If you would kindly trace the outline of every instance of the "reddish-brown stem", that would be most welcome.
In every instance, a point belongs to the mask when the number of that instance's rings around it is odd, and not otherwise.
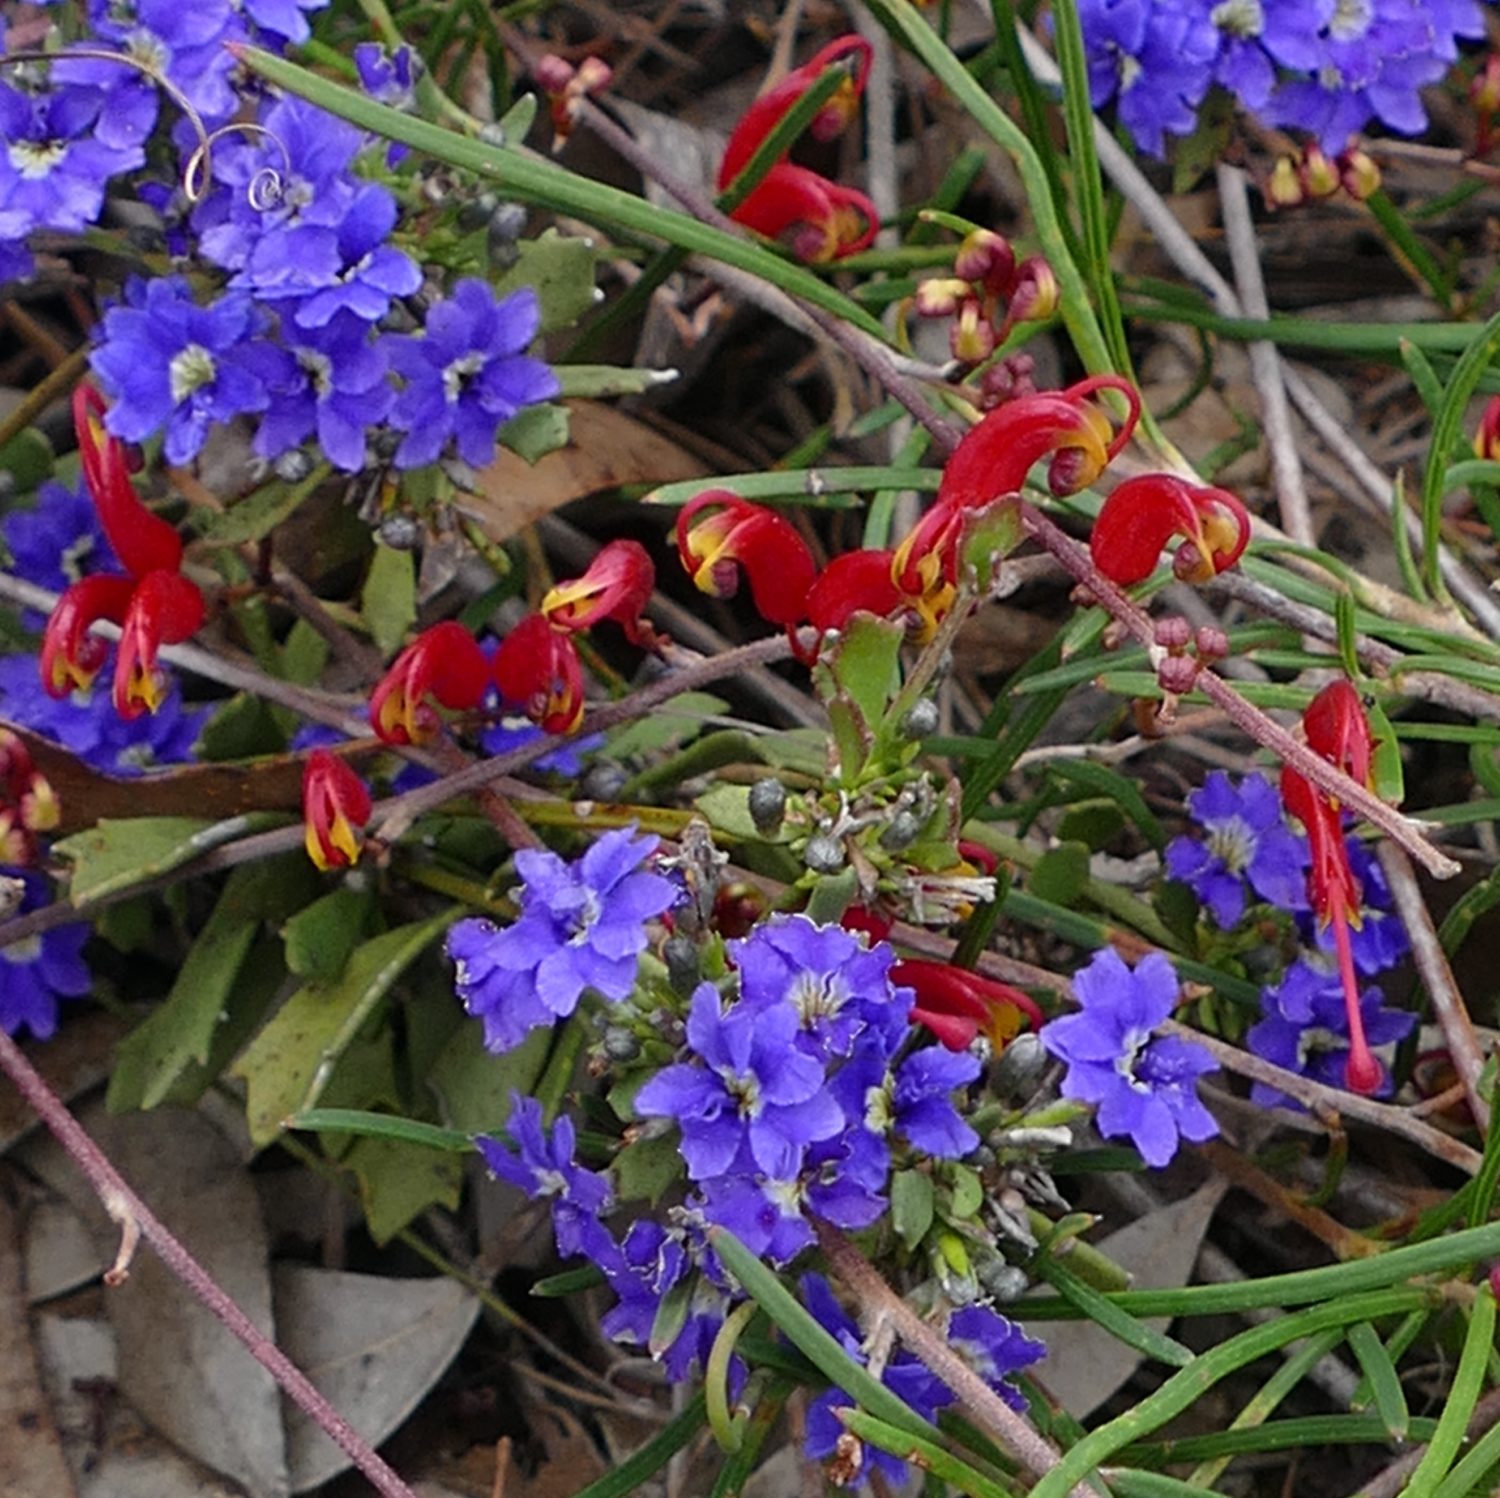
[[[139,1198],[9,1036],[0,1029],[0,1068],[34,1109],[87,1180],[128,1243],[137,1230],[165,1264],[270,1374],[293,1402],[339,1446],[383,1498],[414,1498],[412,1491],[305,1376],[258,1327]],[[117,1282],[124,1277],[124,1265],[119,1259],[113,1274]]]
[[[1304,744],[1254,706],[1222,678],[1206,667],[1197,675],[1196,686],[1244,732],[1342,804],[1348,806],[1406,850],[1437,878],[1447,878],[1459,872],[1460,865],[1426,840],[1413,823]],[[1020,511],[1027,531],[1115,618],[1148,650],[1154,645],[1154,628],[1148,615],[1095,567],[1090,553],[1032,505],[1023,503]]]
[[[839,1230],[826,1222],[814,1221],[820,1247],[834,1276],[850,1291],[865,1318],[889,1325],[909,1350],[957,1396],[960,1404],[980,1428],[1036,1476],[1043,1476],[1060,1462],[1058,1452],[1018,1413],[1009,1407],[950,1346],[936,1328],[921,1318]],[[1084,1482],[1070,1490],[1074,1498],[1092,1498],[1092,1489]]]

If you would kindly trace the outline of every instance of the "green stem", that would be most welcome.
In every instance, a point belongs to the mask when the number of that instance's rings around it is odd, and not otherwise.
[[[1405,1498],[1432,1498],[1450,1469],[1464,1439],[1468,1424],[1482,1390],[1489,1359],[1493,1349],[1496,1318],[1496,1300],[1490,1284],[1482,1284],[1470,1310],[1470,1319],[1459,1363],[1443,1405],[1438,1427],[1405,1490]]]
[[[1293,1341],[1325,1331],[1380,1316],[1398,1314],[1437,1300],[1437,1292],[1415,1288],[1393,1288],[1372,1293],[1345,1295],[1333,1303],[1317,1306],[1252,1328],[1204,1352],[1131,1410],[1083,1437],[1032,1489],[1031,1498],[1060,1498],[1131,1441],[1139,1439],[1187,1410],[1221,1379]]]

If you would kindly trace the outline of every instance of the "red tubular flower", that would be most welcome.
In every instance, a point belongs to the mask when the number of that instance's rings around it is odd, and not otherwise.
[[[1040,1029],[1044,1019],[1036,1003],[1019,990],[969,970],[927,960],[904,960],[893,965],[890,975],[893,983],[916,990],[916,1000],[909,1017],[927,1028],[950,1051],[963,1051],[981,1034],[990,1040],[998,1052],[1018,1033],[1022,1018],[1028,1020],[1034,1032]]]
[[[184,546],[175,528],[154,514],[141,501],[129,479],[129,459],[123,443],[108,434],[103,426],[104,402],[96,388],[83,383],[74,390],[72,407],[85,483],[109,543],[122,564],[136,579],[156,570],[178,571]]]
[[[44,632],[40,663],[43,686],[49,695],[60,699],[76,689],[86,689],[94,681],[108,654],[107,641],[90,633],[93,623],[103,620],[123,624],[136,584],[132,578],[96,573],[71,584],[60,597],[49,618]]]
[[[675,531],[680,560],[698,589],[713,597],[732,597],[738,586],[738,566],[748,577],[755,608],[766,621],[792,629],[807,616],[808,599],[817,571],[810,552],[793,526],[779,513],[753,504],[725,490],[710,490],[696,496],[679,513]]]
[[[873,241],[879,218],[868,197],[781,158],[730,215],[735,221],[775,239],[793,230],[792,249],[801,259],[820,262],[853,254]],[[769,133],[828,68],[842,66],[848,71],[845,79],[815,117],[809,131],[818,141],[834,139],[854,116],[869,73],[872,52],[868,43],[856,35],[836,39],[754,102],[733,129],[718,174],[718,189],[724,190],[746,166]]]
[[[1072,492],[1092,482],[1127,443],[1140,413],[1139,397],[1130,383],[1111,375],[1082,381],[1066,390],[1020,395],[986,414],[965,436],[946,465],[936,501],[893,554],[893,580],[904,595],[931,600],[957,583],[957,546],[967,513],[1019,492],[1032,466],[1049,452],[1056,454],[1048,474],[1054,493]],[[1107,415],[1087,398],[1103,388],[1118,390],[1130,403],[1126,419],[1116,431]]]
[[[604,546],[581,577],[557,584],[543,597],[539,611],[555,629],[578,633],[608,618],[620,624],[631,642],[651,649],[655,639],[650,627],[642,617],[655,585],[655,567],[644,547],[632,540],[615,540]]]
[[[562,734],[574,732],[582,719],[585,705],[580,664],[572,635],[552,627],[541,613],[529,615],[507,634],[494,657],[492,672],[495,683],[505,701],[520,705],[529,718],[547,733]]]
[[[322,748],[311,751],[305,766],[302,790],[305,827],[305,847],[309,857],[320,870],[351,866],[357,862],[361,844],[355,829],[364,825],[372,813],[372,803],[369,791],[359,777],[341,758]]]
[[[402,651],[371,694],[369,719],[377,735],[386,743],[399,745],[424,743],[436,736],[442,722],[427,701],[429,696],[450,710],[469,710],[479,705],[488,684],[490,667],[475,639],[457,621],[449,620],[429,628]]]
[[[893,920],[879,911],[861,904],[848,906],[840,920],[840,924],[844,929],[856,934],[863,934],[870,943],[885,941],[893,928]]]
[[[824,263],[853,254],[871,245],[879,226],[879,215],[870,199],[859,191],[834,182],[800,165],[780,161],[769,170],[757,188],[731,215],[734,221],[772,239],[784,238],[798,259],[812,263]]]
[[[1364,1030],[1357,973],[1353,958],[1349,926],[1360,923],[1361,887],[1349,861],[1338,801],[1288,765],[1281,772],[1281,793],[1288,810],[1304,824],[1313,858],[1309,874],[1309,896],[1319,924],[1332,928],[1351,1038],[1345,1080],[1350,1090],[1369,1096],[1380,1087],[1384,1074],[1380,1063],[1370,1050]],[[1356,691],[1347,680],[1337,680],[1320,691],[1302,717],[1308,745],[1313,751],[1364,784],[1368,784],[1373,753],[1373,735]]]
[[[854,117],[869,76],[873,48],[861,37],[851,34],[835,39],[802,66],[792,71],[778,84],[758,97],[741,117],[730,136],[718,174],[718,189],[725,189],[743,169],[770,132],[829,67],[842,66],[849,75],[815,117],[809,131],[820,142],[836,138]]]
[[[1202,583],[1237,563],[1247,546],[1251,530],[1250,516],[1240,499],[1225,489],[1198,485],[1172,474],[1145,474],[1122,482],[1107,498],[1094,525],[1090,541],[1092,559],[1104,575],[1120,585],[1140,582],[1153,573],[1162,550],[1173,536],[1185,538],[1175,555],[1172,571],[1179,580]]]
[[[174,570],[157,570],[144,576],[134,588],[122,624],[122,633],[113,682],[113,702],[118,715],[129,722],[146,711],[156,712],[165,696],[165,683],[155,664],[159,646],[184,642],[203,624],[204,598],[197,586]]]
[[[861,611],[887,618],[907,601],[892,581],[892,553],[887,550],[862,549],[842,554],[831,561],[817,577],[806,598],[806,616],[819,633],[843,628],[852,614]]]

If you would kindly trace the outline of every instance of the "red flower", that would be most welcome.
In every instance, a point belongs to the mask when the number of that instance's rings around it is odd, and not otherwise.
[[[1332,928],[1346,1007],[1350,1041],[1345,1078],[1349,1090],[1369,1096],[1380,1087],[1384,1074],[1365,1037],[1357,972],[1354,963],[1349,928],[1360,921],[1361,886],[1350,865],[1338,802],[1288,765],[1281,772],[1281,794],[1288,810],[1304,824],[1312,856],[1308,885],[1310,902],[1320,925]],[[1309,748],[1353,777],[1368,785],[1373,746],[1369,725],[1353,686],[1341,679],[1324,688],[1305,711],[1303,721]]]
[[[989,1039],[998,1051],[1017,1034],[1024,1017],[1037,1032],[1044,1021],[1039,1007],[1023,992],[970,970],[927,960],[904,960],[892,965],[891,976],[893,983],[916,991],[916,1001],[909,1015],[912,1021],[923,1024],[949,1051],[964,1051],[981,1033]]]
[[[585,706],[580,663],[572,634],[554,628],[542,613],[529,615],[507,634],[495,656],[491,673],[504,700],[520,705],[529,718],[549,734],[573,733],[581,721]]]
[[[630,642],[652,649],[655,637],[643,615],[655,585],[655,568],[644,547],[632,540],[615,540],[604,546],[581,577],[555,585],[542,599],[539,611],[555,629],[576,633],[609,618],[620,624]]]
[[[1487,403],[1476,431],[1473,446],[1476,457],[1492,461],[1500,461],[1500,396],[1495,396]]]
[[[753,504],[725,490],[709,490],[696,496],[679,513],[675,529],[680,561],[700,591],[715,597],[730,597],[737,591],[739,568],[747,575],[755,609],[769,622],[791,629],[807,617],[808,598],[817,572],[810,552],[793,526],[779,513]]]
[[[908,600],[896,587],[892,577],[892,553],[887,550],[862,549],[840,555],[822,570],[809,591],[806,601],[807,618],[819,633],[843,628],[852,614],[860,610],[886,618],[902,607]]]
[[[143,506],[129,478],[130,463],[124,445],[103,429],[103,398],[89,385],[80,385],[74,392],[73,411],[86,486],[107,538],[129,575],[94,574],[69,586],[56,604],[45,629],[40,670],[45,691],[56,698],[91,684],[107,657],[107,643],[91,633],[92,624],[105,619],[122,627],[123,636],[116,664],[112,695],[116,711],[127,720],[157,709],[165,693],[155,662],[160,645],[183,643],[202,625],[205,609],[201,590],[180,572],[184,544],[174,528]]]
[[[940,618],[950,606],[958,570],[958,545],[968,516],[1019,492],[1032,466],[1049,452],[1054,454],[1048,480],[1055,493],[1071,492],[1092,482],[1129,440],[1139,413],[1139,397],[1129,383],[1110,375],[1088,379],[1064,391],[1024,394],[987,413],[965,436],[947,463],[935,503],[894,551],[892,577],[898,589],[927,617]],[[1127,417],[1118,430],[1089,397],[1105,387],[1121,392],[1129,402]]]
[[[309,857],[320,870],[352,866],[359,858],[360,842],[355,830],[368,821],[373,809],[369,790],[344,760],[325,749],[312,750],[305,765],[302,791],[305,828],[305,846]]]
[[[784,159],[778,160],[731,215],[735,221],[775,239],[793,230],[792,249],[801,259],[819,261],[841,258],[869,245],[878,227],[878,215],[867,196]],[[737,177],[775,126],[829,67],[845,66],[848,74],[812,121],[810,132],[816,140],[833,140],[854,116],[869,74],[872,53],[869,44],[856,35],[836,39],[754,102],[734,127],[719,169],[718,186],[722,192]]]
[[[431,740],[440,731],[441,721],[428,702],[429,696],[446,709],[469,710],[479,705],[489,681],[490,666],[473,636],[456,621],[449,620],[429,628],[402,651],[371,694],[369,716],[375,732],[384,742],[397,745],[418,744]]]
[[[1090,541],[1092,559],[1104,575],[1120,585],[1141,582],[1154,571],[1161,552],[1172,537],[1184,538],[1175,556],[1172,570],[1179,580],[1202,583],[1237,563],[1250,540],[1251,520],[1243,503],[1228,490],[1194,484],[1174,474],[1145,474],[1124,481],[1107,498],[1094,525]]]

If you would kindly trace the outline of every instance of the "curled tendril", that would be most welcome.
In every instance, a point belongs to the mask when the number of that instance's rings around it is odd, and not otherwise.
[[[198,143],[183,165],[181,188],[189,204],[199,204],[207,194],[211,175],[212,150],[215,143],[230,134],[260,136],[273,143],[280,153],[286,177],[291,175],[291,159],[285,143],[272,131],[254,122],[231,122],[210,132],[186,94],[152,64],[130,55],[95,48],[69,47],[56,52],[18,50],[0,56],[0,68],[37,62],[48,63],[72,60],[102,61],[126,66],[145,76],[175,104],[198,138]],[[284,174],[269,166],[258,169],[247,186],[247,200],[256,211],[264,211],[280,203],[285,189]]]

